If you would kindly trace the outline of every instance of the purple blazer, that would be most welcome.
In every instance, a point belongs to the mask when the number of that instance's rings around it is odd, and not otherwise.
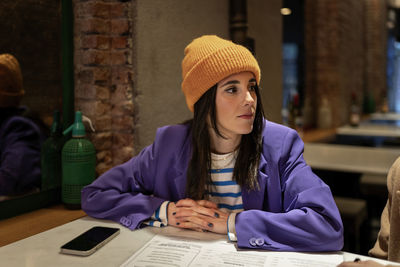
[[[0,195],[13,195],[22,194],[30,191],[34,189],[39,189],[41,184],[41,171],[40,167],[41,153],[41,145],[45,137],[38,126],[31,120],[18,114],[23,112],[23,109],[15,108],[13,109],[1,109],[0,120]]]
[[[237,243],[239,247],[289,251],[337,251],[343,247],[343,228],[341,218],[329,187],[314,174],[303,158],[304,145],[296,131],[281,125],[266,121],[263,133],[263,148],[259,168],[259,180],[260,190],[252,191],[242,188],[243,210],[236,217]],[[186,172],[191,155],[191,135],[187,125],[175,125],[158,128],[154,143],[142,150],[140,154],[129,161],[110,170],[82,190],[82,208],[88,215],[98,218],[114,220],[133,230],[142,227],[142,222],[150,218],[154,211],[166,200],[175,201],[185,198]]]

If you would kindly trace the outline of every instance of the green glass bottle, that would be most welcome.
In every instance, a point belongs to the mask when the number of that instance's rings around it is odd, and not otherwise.
[[[60,113],[57,109],[53,114],[53,120],[50,131],[50,135],[42,145],[41,156],[41,170],[42,174],[41,189],[43,190],[47,190],[59,187],[61,186],[62,173],[61,172],[61,151],[63,147],[64,143],[60,121]]]
[[[83,187],[91,183],[95,178],[96,154],[93,144],[85,138],[86,133],[84,124],[82,122],[82,113],[78,110],[75,114],[75,120],[73,125],[64,131],[65,134],[72,130],[72,139],[66,142],[62,150],[62,201],[66,207],[71,209],[80,208],[81,200],[81,191]]]

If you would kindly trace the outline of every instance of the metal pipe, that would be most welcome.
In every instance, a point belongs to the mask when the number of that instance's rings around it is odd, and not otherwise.
[[[229,11],[230,9],[230,37],[232,41],[239,44],[244,45],[246,44],[247,34],[247,1],[245,0],[230,0]]]
[[[233,42],[240,44],[246,47],[254,54],[255,52],[255,44],[253,39],[247,36],[247,31],[248,27],[247,20],[247,0],[230,0],[229,8],[230,16],[230,37]]]
[[[73,43],[73,15],[72,0],[62,0],[61,13],[61,30],[62,52],[62,92],[62,104],[63,130],[73,123],[74,119],[74,77],[73,56],[73,52],[74,48]]]

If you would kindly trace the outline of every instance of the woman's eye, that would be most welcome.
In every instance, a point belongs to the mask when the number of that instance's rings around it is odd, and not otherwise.
[[[256,85],[251,85],[249,89],[249,91],[255,91],[256,89]]]
[[[237,88],[235,87],[232,87],[228,88],[224,91],[231,94],[232,94],[237,92]]]

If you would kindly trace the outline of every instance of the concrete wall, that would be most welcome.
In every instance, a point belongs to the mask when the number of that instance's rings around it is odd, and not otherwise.
[[[135,90],[137,94],[135,101],[136,118],[135,125],[135,152],[137,153],[145,146],[151,144],[154,139],[156,128],[164,125],[178,123],[190,118],[192,114],[187,108],[180,86],[181,82],[181,63],[185,46],[194,38],[204,34],[216,34],[224,38],[229,38],[229,0],[205,0],[201,1],[191,0],[164,0],[137,0],[134,9],[136,13],[134,25],[135,30],[134,47]],[[267,117],[275,121],[280,121],[280,108],[282,100],[281,71],[281,16],[279,12],[282,0],[248,0],[248,6],[249,36],[255,39],[256,47],[256,56],[261,66],[262,74],[263,99]]]
[[[151,143],[154,139],[156,128],[164,125],[178,123],[190,118],[192,114],[187,108],[181,88],[181,62],[183,58],[185,46],[193,39],[204,34],[215,34],[225,38],[229,38],[229,6],[227,0],[220,1],[208,0],[199,1],[163,0],[137,0],[135,30],[135,53],[134,58],[136,83],[135,87],[138,94],[136,101],[137,120],[135,126],[135,152],[137,153],[145,146]]]
[[[248,10],[248,36],[255,39],[255,53],[261,69],[261,81],[260,85],[262,89],[261,92],[265,114],[267,119],[281,124],[282,93],[282,17],[280,13],[280,9],[282,5],[282,0],[270,0],[266,1],[260,0],[247,0]]]

